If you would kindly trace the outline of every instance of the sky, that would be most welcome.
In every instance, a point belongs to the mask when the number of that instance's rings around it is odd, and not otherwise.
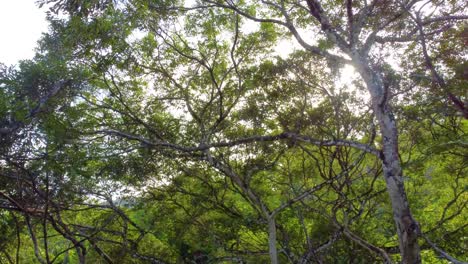
[[[17,64],[19,60],[26,59],[31,59],[34,55],[34,49],[42,33],[47,31],[46,9],[39,9],[35,3],[37,0],[0,0],[0,62],[8,65]]]

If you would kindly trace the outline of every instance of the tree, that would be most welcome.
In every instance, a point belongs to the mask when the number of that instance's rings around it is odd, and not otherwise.
[[[39,79],[30,86],[47,96],[36,96],[31,112],[45,119],[32,120],[32,131],[40,131],[46,145],[47,156],[36,165],[24,163],[21,170],[39,176],[42,185],[32,189],[42,213],[35,216],[10,199],[16,188],[5,185],[7,209],[24,213],[38,259],[47,264],[60,255],[48,251],[48,226],[72,243],[81,264],[91,257],[88,248],[105,260],[133,258],[156,262],[255,261],[255,256],[268,254],[270,263],[347,262],[353,259],[369,262],[377,258],[391,264],[400,252],[402,263],[421,263],[421,257],[429,259],[426,248],[430,246],[452,262],[457,260],[428,239],[426,243],[418,244],[420,233],[438,232],[459,239],[464,227],[461,218],[464,208],[463,167],[452,168],[467,155],[462,151],[466,111],[460,87],[464,84],[459,72],[461,54],[449,50],[460,46],[465,6],[458,2],[440,3],[425,1],[321,2],[310,0],[302,2],[261,2],[201,1],[188,6],[184,3],[135,1],[121,2],[88,0],[84,1],[42,1],[53,4],[52,11],[68,13],[66,19],[50,16],[52,31],[44,38],[33,67],[23,67],[18,76],[29,76],[37,66]],[[454,182],[450,195],[434,202],[441,216],[438,221],[415,222],[413,214],[421,216],[429,204],[413,198],[405,190],[425,183],[428,192],[448,192],[449,187],[422,179],[428,164],[435,167],[441,177]],[[127,208],[117,205],[108,188],[120,192],[138,189],[141,193],[130,192],[140,202]],[[61,215],[69,211],[89,209],[96,213],[95,221],[62,219]],[[41,255],[30,216],[43,222],[45,255]],[[291,37],[299,43],[296,51],[275,55],[275,44]],[[353,66],[358,75],[353,84],[340,85],[338,79],[346,64]],[[5,74],[5,87],[28,88],[24,83]],[[49,98],[60,98],[58,105],[67,106],[54,114],[42,110],[54,105]],[[384,224],[390,205],[397,232]],[[71,93],[60,97],[58,92],[64,84],[72,86]],[[138,207],[155,211],[150,217],[139,216]],[[391,53],[405,54],[410,60],[389,59]],[[437,166],[436,153],[451,156]],[[259,27],[249,32],[250,21],[259,22]],[[13,105],[8,105],[7,112],[22,113]],[[100,197],[102,202],[87,202],[90,196]],[[58,202],[64,198],[71,204],[61,208]],[[84,187],[77,191],[67,185],[76,183]],[[145,243],[152,242],[161,245],[150,250]],[[210,235],[198,240],[189,239],[187,235],[196,236]],[[410,210],[409,202],[417,205],[416,214]],[[446,38],[453,38],[453,45],[446,47]],[[397,234],[398,243],[393,243],[391,234]],[[73,177],[73,182],[56,181]],[[61,158],[59,165],[50,155]],[[119,219],[117,224],[110,224],[111,219]],[[423,194],[410,191],[417,198]],[[368,92],[368,99],[359,95]],[[454,250],[461,257],[463,250]]]

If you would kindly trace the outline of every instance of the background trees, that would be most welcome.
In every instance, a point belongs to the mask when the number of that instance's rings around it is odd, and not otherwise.
[[[416,1],[330,2],[259,2],[203,1],[194,3],[133,1],[44,1],[60,16],[50,15],[51,31],[43,37],[35,60],[22,63],[18,69],[4,69],[1,76],[2,124],[2,216],[8,240],[1,245],[4,262],[31,261],[32,253],[40,263],[93,261],[158,263],[191,262],[303,263],[396,262],[409,263],[436,262],[439,255],[449,260],[462,259],[466,246],[463,214],[466,209],[466,130],[463,63],[464,4],[455,2]],[[351,66],[357,71],[352,82],[343,81],[343,72]],[[291,38],[300,43],[295,48],[276,45]]]

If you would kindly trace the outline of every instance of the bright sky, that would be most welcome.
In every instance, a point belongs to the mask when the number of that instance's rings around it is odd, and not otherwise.
[[[19,60],[26,59],[31,59],[34,55],[34,48],[36,47],[36,43],[41,36],[41,33],[47,31],[46,13],[45,13],[46,9],[39,9],[35,3],[36,0],[0,0],[0,62],[7,65],[16,64]]]

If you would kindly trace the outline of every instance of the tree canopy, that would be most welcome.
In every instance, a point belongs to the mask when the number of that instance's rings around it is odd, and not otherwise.
[[[371,263],[463,263],[467,258],[467,196],[468,145],[467,4],[463,1],[411,0],[333,1],[300,0],[244,1],[220,0],[172,1],[146,0],[38,0],[38,6],[48,9],[49,31],[39,40],[36,56],[15,66],[0,65],[0,231],[0,263]]]

